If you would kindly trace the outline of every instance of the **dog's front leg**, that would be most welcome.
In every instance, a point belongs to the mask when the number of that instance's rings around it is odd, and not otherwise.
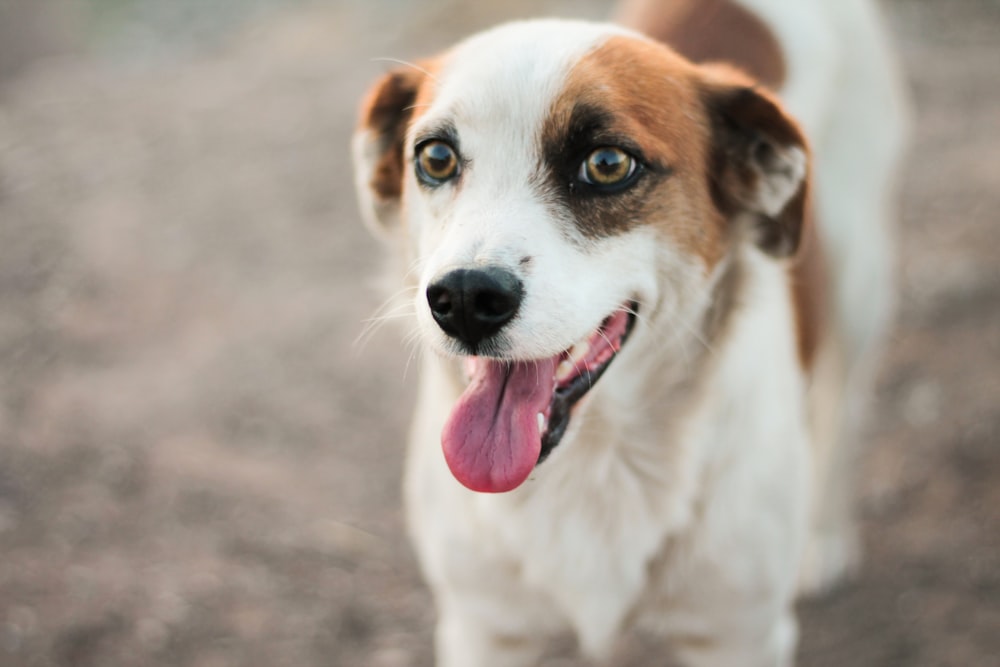
[[[508,634],[493,626],[485,619],[467,607],[454,602],[439,605],[440,614],[435,636],[436,652],[436,667],[530,667],[538,663],[545,649],[545,642],[543,637]]]
[[[745,634],[729,633],[715,637],[707,637],[689,638],[675,642],[675,652],[681,663],[686,667],[789,667],[793,665],[794,652],[797,642],[797,624],[793,614],[789,611],[781,616],[762,633]]]

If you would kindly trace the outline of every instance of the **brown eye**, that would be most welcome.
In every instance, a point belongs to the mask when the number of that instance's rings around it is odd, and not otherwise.
[[[618,147],[602,147],[593,151],[581,165],[578,178],[585,183],[601,187],[611,187],[624,184],[636,171],[636,162],[630,154]]]
[[[430,185],[438,185],[455,177],[458,173],[459,163],[456,153],[452,147],[443,141],[433,140],[418,147],[416,159],[417,173],[422,180]]]

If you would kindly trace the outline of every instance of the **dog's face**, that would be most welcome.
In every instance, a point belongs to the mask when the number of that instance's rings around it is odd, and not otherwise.
[[[470,384],[454,409],[442,437],[447,461],[458,479],[474,490],[503,491],[517,487],[562,438],[575,405],[619,353],[657,335],[657,322],[674,319],[667,332],[697,322],[720,271],[739,243],[754,243],[775,257],[790,254],[797,247],[805,198],[806,151],[800,134],[771,98],[733,71],[695,67],[664,47],[611,26],[571,22],[539,21],[508,25],[474,37],[436,59],[385,75],[364,103],[354,147],[362,209],[372,226],[406,240],[416,284],[416,314],[422,340],[442,355],[463,357]]]

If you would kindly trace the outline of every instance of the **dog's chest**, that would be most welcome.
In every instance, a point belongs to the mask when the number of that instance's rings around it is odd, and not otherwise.
[[[505,550],[517,563],[524,585],[543,592],[565,614],[587,652],[598,655],[610,645],[624,623],[652,586],[665,587],[671,579],[672,547],[688,524],[691,508],[686,462],[675,460],[652,466],[650,461],[634,460],[649,454],[637,448],[625,452],[620,448],[579,446],[548,470],[539,473],[538,486],[516,503],[505,497],[483,498],[483,518],[492,525]],[[638,471],[663,470],[666,477],[652,482]],[[671,458],[680,458],[681,450],[658,447],[659,456],[672,451]],[[660,564],[654,573],[649,569],[652,563]]]

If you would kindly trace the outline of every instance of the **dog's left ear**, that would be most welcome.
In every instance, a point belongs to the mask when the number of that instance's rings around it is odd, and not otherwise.
[[[703,97],[711,123],[711,141],[709,171],[711,193],[717,207],[732,224],[751,224],[755,242],[763,250],[774,257],[786,257],[795,253],[799,245],[806,212],[809,175],[809,149],[801,131],[772,95],[741,74],[723,66],[702,67],[706,76]]]
[[[382,76],[369,91],[361,105],[358,123],[352,143],[356,186],[362,214],[369,227],[379,235],[393,232],[399,226],[400,210],[404,173],[403,159],[405,135],[411,119],[419,91],[427,75],[424,69],[414,67],[392,71]]]

